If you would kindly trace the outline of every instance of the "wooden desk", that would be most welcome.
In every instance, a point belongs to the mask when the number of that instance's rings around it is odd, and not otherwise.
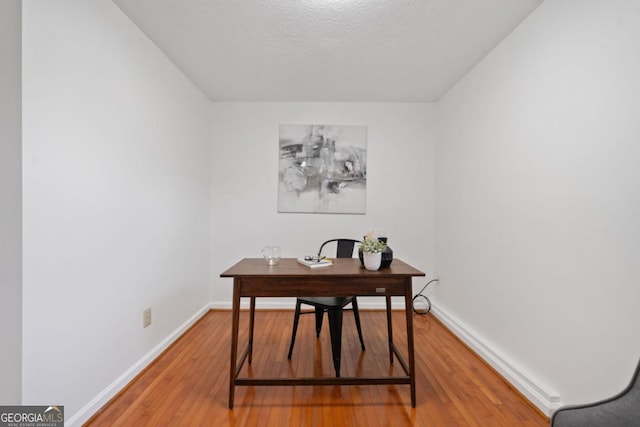
[[[414,351],[412,303],[412,278],[426,274],[395,258],[390,267],[374,272],[365,270],[358,259],[334,259],[334,266],[318,268],[311,268],[301,265],[294,259],[282,259],[277,266],[268,266],[263,259],[259,259],[243,259],[223,273],[220,277],[230,277],[234,278],[232,310],[232,325],[230,363],[229,408],[233,408],[235,386],[332,385],[403,384],[410,384],[412,408],[416,406],[415,387],[415,362]],[[386,296],[390,362],[393,363],[394,353],[407,376],[369,377],[309,378],[242,378],[238,376],[246,359],[251,365],[255,307],[255,297],[342,296]],[[408,364],[393,343],[390,308],[392,296],[404,296],[406,317]],[[249,341],[238,363],[238,335],[241,297],[250,297]]]

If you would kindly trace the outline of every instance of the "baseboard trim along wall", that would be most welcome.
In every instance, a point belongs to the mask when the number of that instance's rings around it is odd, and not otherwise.
[[[177,339],[211,309],[211,304],[206,304],[150,351],[95,397],[80,410],[65,421],[65,426],[70,427],[80,426],[85,422],[106,404],[110,400],[114,397]]]
[[[562,405],[560,397],[555,393],[549,391],[547,387],[543,386],[530,374],[492,348],[471,332],[463,323],[442,309],[434,305],[432,308],[431,313],[472,350],[499,373],[507,381],[535,406],[548,416]]]

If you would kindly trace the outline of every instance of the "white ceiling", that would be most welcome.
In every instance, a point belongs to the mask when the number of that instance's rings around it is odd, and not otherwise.
[[[113,0],[148,37],[213,101],[257,101],[412,102],[437,101],[544,0],[161,0]]]

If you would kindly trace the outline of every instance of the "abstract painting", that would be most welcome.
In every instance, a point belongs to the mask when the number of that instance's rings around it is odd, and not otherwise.
[[[366,210],[366,174],[367,132],[366,126],[323,125],[281,125],[279,129],[279,179],[278,212],[364,214]]]

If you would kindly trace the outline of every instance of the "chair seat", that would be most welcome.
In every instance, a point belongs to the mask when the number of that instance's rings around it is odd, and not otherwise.
[[[636,427],[640,425],[640,359],[631,380],[627,387],[623,391],[612,397],[597,402],[579,405],[567,406],[561,408],[552,414],[550,425],[553,427],[577,427],[600,426],[631,427]]]
[[[341,308],[347,305],[353,301],[353,297],[300,297],[298,298],[302,303],[325,309]]]

